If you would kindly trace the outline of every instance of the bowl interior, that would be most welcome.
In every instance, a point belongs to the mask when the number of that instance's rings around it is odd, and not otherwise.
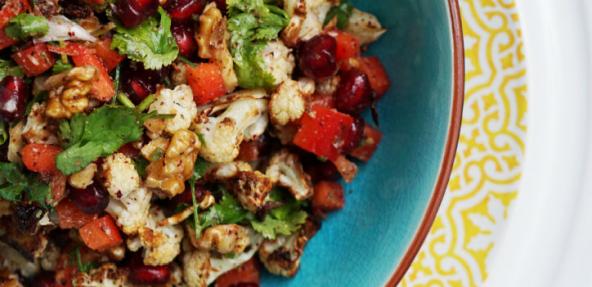
[[[388,69],[393,86],[379,104],[380,126],[385,136],[374,158],[362,168],[356,181],[346,187],[346,205],[343,210],[329,216],[318,233],[307,246],[301,264],[301,268],[295,279],[288,279],[264,275],[263,286],[380,286],[387,282],[408,248],[420,224],[432,195],[438,178],[451,119],[453,68],[452,30],[448,2],[444,0],[398,0],[380,1],[354,0],[356,7],[374,13],[388,29],[388,33],[368,51],[366,55],[378,55]]]

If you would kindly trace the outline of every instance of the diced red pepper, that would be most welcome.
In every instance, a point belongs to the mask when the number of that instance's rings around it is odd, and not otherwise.
[[[314,194],[312,200],[312,207],[314,211],[328,212],[338,210],[344,207],[345,201],[343,188],[338,182],[326,181],[321,181],[314,186]]]
[[[316,105],[312,108],[312,112],[304,115],[301,120],[301,126],[292,142],[299,147],[320,157],[334,161],[339,157],[342,148],[346,139],[350,138],[351,129],[354,119],[350,116],[328,108]]]
[[[348,32],[338,31],[335,37],[337,43],[336,56],[336,60],[339,62],[350,58],[359,57],[361,49],[360,47],[360,43],[359,39],[351,34],[347,33]]]
[[[95,43],[94,47],[96,51],[96,55],[99,56],[109,71],[114,69],[126,58],[117,52],[111,49],[111,38],[105,38]]]
[[[216,280],[215,287],[223,287],[246,286],[259,286],[260,279],[260,275],[259,270],[254,259],[253,258],[246,262],[242,265],[222,275]]]
[[[62,229],[80,228],[93,221],[98,216],[95,214],[88,214],[84,212],[75,205],[71,200],[66,198],[59,203],[55,208],[58,216],[59,222],[59,227]]]
[[[21,154],[23,162],[26,168],[31,171],[46,174],[51,174],[57,172],[55,161],[57,156],[62,150],[60,147],[54,145],[42,144],[29,144],[21,149]]]
[[[12,57],[16,63],[20,65],[26,75],[30,77],[36,76],[41,74],[48,70],[55,64],[55,60],[53,55],[49,51],[46,44],[42,43],[39,43],[19,51],[13,54]]]
[[[376,94],[379,98],[387,92],[390,86],[390,81],[387,73],[379,58],[375,57],[365,57],[361,58],[358,58],[359,62],[358,68],[368,76],[371,85]]]
[[[5,29],[0,28],[0,50],[11,46],[17,43],[17,41],[7,36],[4,30]]]
[[[6,0],[4,5],[0,11],[0,28],[4,28],[12,18],[30,9],[30,6],[27,0]]]
[[[194,100],[198,105],[202,105],[212,101],[226,94],[226,90],[220,67],[216,64],[210,63],[203,63],[193,67],[187,67],[186,72],[188,84],[190,85],[193,92]]]
[[[96,68],[98,74],[95,78],[92,88],[92,95],[98,100],[105,102],[110,100],[115,94],[113,82],[109,75],[108,71],[103,62],[92,50],[84,46],[81,45],[77,47],[81,51],[79,55],[72,55],[72,60],[77,67],[84,66],[92,66]]]
[[[103,251],[117,246],[122,243],[122,238],[116,225],[110,215],[106,215],[88,223],[82,227],[79,231],[81,238],[86,245],[91,249],[99,251]]]
[[[62,46],[52,45],[48,45],[48,50],[54,53],[63,54],[70,56],[78,56],[87,53],[94,54],[97,52],[79,43],[68,42],[66,45]]]
[[[370,126],[366,125],[364,129],[364,134],[363,139],[360,145],[352,151],[351,151],[349,155],[359,160],[367,162],[372,157],[378,146],[381,141],[383,134],[378,130]]]

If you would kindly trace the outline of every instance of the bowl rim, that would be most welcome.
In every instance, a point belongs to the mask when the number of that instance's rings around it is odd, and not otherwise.
[[[437,182],[425,213],[411,243],[407,249],[402,259],[386,284],[386,286],[396,286],[402,279],[416,257],[428,234],[436,217],[438,211],[444,196],[451,174],[458,145],[463,110],[464,96],[465,73],[464,50],[464,44],[462,22],[458,0],[447,0],[448,4],[452,30],[453,62],[453,96],[451,110],[451,122],[448,133],[445,146],[444,155]]]

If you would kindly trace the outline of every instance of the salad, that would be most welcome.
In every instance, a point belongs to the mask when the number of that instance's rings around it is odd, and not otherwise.
[[[0,279],[5,286],[258,286],[262,270],[281,276],[296,276],[306,244],[319,231],[326,214],[343,208],[345,197],[341,179],[348,183],[355,179],[359,164],[369,161],[381,140],[375,105],[391,86],[385,70],[378,57],[362,56],[362,51],[386,32],[375,16],[357,9],[345,0],[0,0]],[[366,110],[372,111],[373,121],[366,122],[361,115]]]

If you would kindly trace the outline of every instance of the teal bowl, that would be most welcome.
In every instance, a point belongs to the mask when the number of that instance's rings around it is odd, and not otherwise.
[[[354,287],[396,285],[405,273],[419,249],[431,226],[447,185],[453,163],[461,121],[464,79],[464,64],[461,22],[456,0],[353,0],[356,7],[374,13],[388,29],[387,34],[367,51],[367,55],[378,55],[387,68],[393,85],[390,91],[379,104],[380,127],[384,134],[384,139],[373,159],[362,167],[359,175],[354,182],[346,187],[346,207],[341,211],[330,215],[320,230],[307,246],[301,264],[301,268],[295,279],[280,278],[265,274],[262,281],[263,286],[326,286]]]

